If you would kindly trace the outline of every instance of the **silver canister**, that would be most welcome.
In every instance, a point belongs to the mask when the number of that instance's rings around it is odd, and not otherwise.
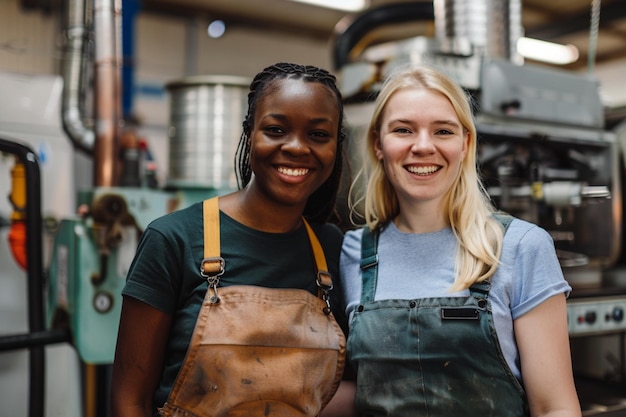
[[[234,159],[236,150],[242,131],[242,123],[247,110],[247,94],[250,80],[244,77],[214,75],[190,76],[166,85],[170,98],[169,149],[169,170],[167,186],[178,189],[193,188],[236,189],[236,183]]]

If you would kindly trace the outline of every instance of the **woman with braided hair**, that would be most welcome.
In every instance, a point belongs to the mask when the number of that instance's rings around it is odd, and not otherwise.
[[[248,96],[248,108],[236,156],[236,170],[240,190],[173,212],[153,221],[144,232],[127,277],[112,378],[111,403],[112,417],[192,416],[318,416],[324,407],[326,416],[334,409],[326,406],[331,398],[351,404],[353,392],[335,396],[344,367],[346,322],[338,286],[338,262],[343,235],[337,227],[326,222],[334,208],[342,168],[341,143],[344,137],[342,99],[332,74],[314,66],[280,63],[265,68],[253,79]],[[217,253],[207,251],[217,242]]]

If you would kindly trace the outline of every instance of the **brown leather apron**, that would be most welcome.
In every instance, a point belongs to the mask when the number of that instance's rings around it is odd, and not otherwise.
[[[192,417],[243,416],[275,417],[316,416],[334,395],[341,379],[345,362],[345,336],[330,311],[327,292],[333,287],[321,246],[310,226],[305,222],[317,267],[318,298],[305,290],[268,288],[256,286],[236,285],[218,288],[219,278],[224,272],[225,262],[220,256],[219,209],[217,197],[204,201],[204,222],[205,258],[202,262],[201,273],[209,281],[209,287],[199,314],[186,357],[168,399],[161,412],[162,416]]]

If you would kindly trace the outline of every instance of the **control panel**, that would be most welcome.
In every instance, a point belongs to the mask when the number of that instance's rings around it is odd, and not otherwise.
[[[602,297],[582,298],[568,299],[567,304],[568,328],[569,336],[579,336],[626,331],[626,297],[622,296],[616,296],[614,297]]]

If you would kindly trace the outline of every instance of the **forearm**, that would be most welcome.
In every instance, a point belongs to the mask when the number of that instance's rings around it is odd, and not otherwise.
[[[514,324],[522,369],[522,375],[527,394],[532,417],[581,417],[581,412],[573,376],[567,326],[566,301],[564,295],[557,295],[550,298],[537,307],[516,320]]]
[[[334,396],[326,407],[321,412],[320,417],[350,417],[355,415],[354,404],[356,389],[356,385],[354,381],[348,380],[343,380]]]
[[[136,406],[124,405],[119,406],[113,405],[110,411],[110,417],[151,417],[151,413],[150,410],[140,406]]]
[[[540,413],[531,413],[531,417],[581,417],[582,415],[580,408],[576,406],[571,406],[573,407],[548,411],[544,413],[538,412]]]

